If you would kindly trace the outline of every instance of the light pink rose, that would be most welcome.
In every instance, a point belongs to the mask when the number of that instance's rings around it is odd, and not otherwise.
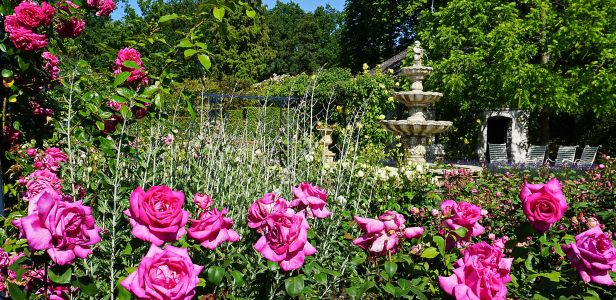
[[[291,213],[286,210],[281,212],[274,212],[267,217],[266,222],[265,234],[255,243],[254,248],[270,261],[277,262],[283,271],[288,271],[301,268],[305,260],[305,256],[310,256],[316,253],[316,249],[307,241],[307,231],[309,227],[303,212],[297,213]]]
[[[13,225],[19,228],[20,234],[27,239],[29,247],[33,250],[46,250],[54,263],[64,265],[71,263],[76,257],[84,258],[92,253],[90,247],[101,240],[99,233],[102,229],[96,225],[90,207],[84,206],[81,201],[73,202],[62,201],[61,196],[51,189],[47,189],[36,202],[36,208],[34,212],[25,217],[13,221]]]
[[[42,2],[40,6],[30,1],[24,1],[14,8],[16,18],[20,24],[31,29],[33,29],[39,26],[44,25],[46,26],[50,24],[55,12],[54,8],[45,2]]]
[[[250,206],[248,214],[248,227],[255,229],[260,233],[266,224],[266,220],[269,215],[273,213],[282,212],[289,210],[293,211],[289,207],[289,203],[285,199],[274,193],[266,193],[264,196],[256,201]]]
[[[405,220],[404,216],[394,211],[387,211],[377,219],[365,218],[355,216],[354,218],[361,230],[365,232],[363,236],[353,240],[353,244],[363,249],[368,251],[375,256],[380,256],[397,252],[399,242],[403,239],[409,239],[421,237],[424,232],[424,228],[420,227],[415,227],[405,228]]]
[[[297,208],[300,211],[305,210],[308,218],[328,218],[332,213],[325,207],[327,198],[327,193],[321,188],[305,182],[306,183],[300,183],[297,187],[293,187],[292,190],[294,195],[294,199],[291,203],[291,207]]]
[[[139,239],[149,242],[159,246],[166,242],[174,242],[186,234],[185,226],[189,217],[189,212],[183,209],[185,199],[184,194],[180,191],[174,191],[166,186],[153,186],[145,193],[141,187],[137,187],[130,196],[130,207],[124,212],[129,218],[132,229],[132,234]]]
[[[165,246],[164,250],[152,244],[149,251],[139,264],[136,270],[123,280],[120,284],[138,299],[151,299],[164,300],[168,299],[189,300],[195,296],[195,288],[199,281],[198,275],[202,271],[203,267],[193,263],[186,248],[179,248],[168,245]]]
[[[209,195],[201,193],[196,193],[194,196],[193,201],[199,208],[205,211],[206,210],[213,204],[212,198]]]
[[[577,270],[580,276],[585,283],[593,282],[604,285],[613,286],[614,282],[608,271],[616,272],[616,251],[608,235],[603,232],[600,226],[596,226],[575,236],[576,242],[561,246],[564,251],[571,262],[571,263]]]
[[[235,242],[240,240],[240,237],[238,233],[232,229],[233,223],[232,219],[224,216],[229,212],[225,207],[221,212],[215,209],[207,210],[201,213],[198,220],[190,220],[191,224],[190,228],[188,228],[188,236],[198,242],[204,247],[208,249],[213,250],[224,242]]]
[[[505,300],[507,292],[506,283],[511,282],[510,270],[513,258],[504,258],[503,249],[497,246],[492,246],[484,242],[481,242],[470,246],[462,251],[463,257],[457,260],[454,264],[455,268],[452,275],[447,277],[443,276],[439,276],[438,280],[441,287],[446,293],[460,300],[465,299],[474,299],[478,300],[491,299],[500,299]]]
[[[529,220],[534,229],[541,233],[547,231],[551,226],[562,218],[568,206],[562,191],[562,185],[555,177],[546,184],[529,184],[525,182],[521,190],[519,197],[522,202],[523,211]]]

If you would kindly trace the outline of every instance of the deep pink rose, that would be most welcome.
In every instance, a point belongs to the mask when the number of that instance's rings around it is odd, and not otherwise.
[[[186,248],[179,248],[168,245],[165,246],[164,250],[152,244],[149,251],[139,264],[136,270],[123,280],[120,284],[130,292],[138,299],[150,299],[165,300],[169,299],[186,300],[192,299],[195,295],[195,288],[199,281],[198,275],[202,271],[203,267],[193,263]]]
[[[568,206],[562,191],[562,185],[555,177],[546,184],[529,184],[525,182],[521,190],[519,197],[522,202],[524,215],[526,215],[534,229],[541,233],[547,231],[551,226],[562,218]]]
[[[26,154],[31,158],[34,158],[36,156],[37,150],[36,148],[29,148],[26,150]]]
[[[35,51],[43,48],[48,45],[48,41],[46,36],[42,34],[38,34],[33,32],[29,29],[23,28],[17,28],[10,33],[10,38],[14,46],[18,49],[27,52]]]
[[[61,266],[71,263],[76,257],[84,258],[92,253],[90,247],[100,241],[99,233],[102,229],[96,225],[90,207],[84,206],[81,201],[73,202],[61,201],[61,195],[48,188],[37,201],[35,212],[23,218],[13,221],[13,225],[19,228],[20,234],[27,239],[29,247],[34,250],[46,250],[53,261]]]
[[[61,181],[56,174],[48,170],[37,170],[32,173],[26,178],[26,190],[23,195],[24,199],[28,201],[39,194],[46,189],[50,188],[54,190],[58,193],[62,191]]]
[[[148,81],[141,59],[141,55],[136,49],[130,48],[124,48],[119,51],[117,58],[115,62],[114,74],[118,75],[122,72],[130,72],[130,75],[126,81],[128,84],[137,85],[147,85]],[[131,61],[135,62],[138,66],[138,68],[133,68],[124,66],[124,61]]]
[[[3,250],[5,249],[0,248],[0,269],[3,269],[9,266],[9,255],[8,253]]]
[[[180,191],[174,191],[166,186],[153,186],[145,193],[141,187],[137,187],[130,196],[130,208],[123,212],[129,217],[133,235],[142,240],[153,243],[155,245],[159,246],[166,242],[172,242],[176,241],[183,236],[186,232],[185,226],[189,217],[189,212],[183,209],[185,199],[184,194]]]
[[[409,239],[418,238],[424,234],[424,227],[415,227],[405,228],[405,219],[403,215],[393,211],[388,211],[381,215],[378,219],[364,218],[356,216],[354,218],[361,230],[364,231],[364,235],[354,240],[353,244],[363,249],[368,251],[375,256],[380,256],[397,252],[401,239]]]
[[[219,245],[224,242],[234,242],[239,241],[240,238],[238,233],[232,229],[233,225],[233,221],[225,216],[228,212],[226,208],[220,212],[216,209],[207,210],[201,213],[198,220],[190,220],[191,224],[190,228],[188,228],[188,236],[198,242],[204,247],[213,251]]]
[[[206,210],[213,204],[212,198],[209,195],[201,193],[196,193],[194,196],[193,201],[199,208],[205,211]]]
[[[305,260],[305,256],[310,256],[316,253],[316,249],[307,241],[307,233],[309,226],[306,220],[303,212],[297,213],[293,213],[286,211],[281,212],[276,212],[269,215],[266,220],[265,234],[255,243],[254,248],[270,261],[277,262],[283,271],[288,271],[301,268]]]
[[[573,265],[577,270],[580,276],[585,283],[593,282],[610,286],[615,284],[608,271],[616,272],[616,251],[609,236],[603,232],[600,226],[597,226],[575,236],[576,242],[567,245],[563,245],[562,248]]]
[[[274,193],[266,193],[264,196],[256,201],[250,206],[248,214],[248,226],[253,229],[255,229],[260,233],[266,224],[266,220],[269,215],[273,213],[279,212],[283,212],[289,210],[289,203],[285,199]]]
[[[306,183],[300,183],[297,187],[293,187],[292,190],[294,195],[294,199],[291,203],[291,207],[294,207],[301,211],[305,210],[308,218],[328,218],[332,213],[325,207],[327,198],[327,193],[321,188],[305,182]]]
[[[44,25],[46,26],[50,24],[55,12],[54,8],[45,2],[42,2],[40,6],[30,1],[24,1],[14,8],[15,15],[20,24],[31,29],[33,29],[39,26]]]
[[[115,10],[116,7],[116,3],[112,0],[87,0],[87,4],[91,7],[98,10],[96,13],[97,16],[109,16],[113,10]]]
[[[442,224],[450,230],[456,230],[462,227],[466,228],[466,233],[464,237],[459,237],[456,233],[451,232],[447,239],[447,248],[452,247],[456,242],[463,241],[469,241],[471,237],[476,237],[480,235],[485,231],[484,227],[479,224],[479,221],[482,217],[482,209],[478,206],[465,202],[458,203],[452,200],[445,200],[441,205],[441,211],[444,218]]]
[[[67,155],[58,148],[50,148],[45,150],[45,156],[41,157],[34,162],[34,167],[40,170],[47,169],[53,172],[57,172],[60,167],[59,163],[68,161]]]
[[[21,137],[21,132],[20,132],[10,125],[6,125],[5,124],[3,134],[4,132],[4,138],[3,142],[7,145],[12,145],[16,144]]]
[[[81,34],[85,28],[85,21],[76,17],[73,17],[69,20],[63,20],[57,28],[56,30],[59,36],[63,38],[75,38],[81,35]]]
[[[67,162],[68,158],[68,156],[60,149],[56,147],[52,147],[45,150],[45,155],[54,160],[57,162]]]
[[[454,265],[453,275],[447,277],[443,276],[438,276],[439,284],[446,293],[460,300],[473,299],[500,299],[505,300],[507,292],[506,283],[511,282],[510,270],[513,258],[504,258],[503,249],[495,245],[492,246],[484,242],[480,242],[469,247],[462,251],[463,257],[457,260]]]
[[[58,79],[60,70],[58,66],[59,62],[58,58],[54,55],[49,52],[42,52],[42,57],[45,63],[44,62],[43,68],[49,73],[52,80]]]
[[[123,122],[124,120],[121,116],[117,115],[112,115],[109,119],[104,121],[104,127],[102,131],[105,134],[111,134],[115,132],[118,124]]]

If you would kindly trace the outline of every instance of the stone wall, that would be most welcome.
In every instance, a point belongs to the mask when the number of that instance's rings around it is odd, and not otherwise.
[[[516,163],[520,163],[524,161],[528,147],[528,111],[516,110],[500,110],[496,111],[485,111],[482,116],[482,121],[481,130],[478,139],[478,145],[476,152],[480,160],[485,160],[487,148],[488,122],[489,117],[503,117],[510,118],[507,141],[507,147],[510,154],[509,161]]]

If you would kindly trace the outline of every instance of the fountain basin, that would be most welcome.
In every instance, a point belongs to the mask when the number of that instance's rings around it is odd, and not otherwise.
[[[423,66],[419,66],[413,65],[415,66],[407,67],[403,67],[401,70],[403,74],[410,77],[411,76],[421,76],[423,77],[428,76],[432,73],[433,69],[434,68]]]
[[[437,92],[427,92],[416,90],[413,91],[396,92],[393,96],[396,100],[401,103],[408,107],[427,107],[440,99],[444,94]]]
[[[379,123],[387,130],[399,135],[406,136],[422,136],[427,137],[444,132],[454,124],[449,121],[420,121],[398,120],[383,120]]]

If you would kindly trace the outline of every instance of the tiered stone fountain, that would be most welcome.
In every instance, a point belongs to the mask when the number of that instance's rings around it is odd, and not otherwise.
[[[426,162],[426,147],[433,136],[443,132],[453,125],[451,121],[442,121],[426,120],[424,113],[427,107],[441,98],[444,94],[437,92],[423,91],[423,86],[422,81],[433,72],[431,67],[422,66],[422,59],[424,50],[420,46],[420,42],[416,41],[413,48],[414,54],[414,59],[413,66],[402,68],[402,73],[412,81],[411,91],[396,92],[393,96],[398,101],[404,104],[409,110],[410,116],[404,120],[385,120],[381,121],[381,125],[386,129],[402,137],[404,148],[405,146],[405,158],[406,162]]]

